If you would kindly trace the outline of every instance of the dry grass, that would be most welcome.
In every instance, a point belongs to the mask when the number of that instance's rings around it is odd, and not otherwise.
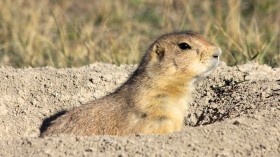
[[[230,0],[226,1],[222,0],[205,1],[167,0],[160,1],[138,0],[101,1],[93,0],[51,0],[47,1],[27,0],[0,0],[0,65],[10,65],[15,67],[34,66],[44,66],[48,65],[58,67],[67,67],[80,66],[99,61],[118,64],[127,63],[137,63],[140,59],[148,45],[158,36],[168,32],[186,30],[193,30],[203,33],[207,38],[220,46],[224,52],[222,59],[230,65],[234,65],[244,63],[248,61],[253,60],[273,66],[280,66],[280,53],[279,47],[280,41],[279,32],[280,14],[279,10],[280,6],[280,1],[276,0],[249,0],[245,1],[237,0]]]

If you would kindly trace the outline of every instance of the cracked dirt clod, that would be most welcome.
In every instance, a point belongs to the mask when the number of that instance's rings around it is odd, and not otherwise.
[[[183,131],[166,135],[134,135],[122,137],[108,136],[101,136],[83,137],[62,135],[55,137],[38,138],[39,130],[42,120],[59,111],[81,105],[87,101],[97,99],[111,92],[129,77],[135,66],[125,65],[119,67],[112,65],[99,63],[80,68],[64,69],[56,69],[51,67],[15,69],[8,67],[0,67],[0,156],[106,156],[110,155],[135,156],[153,156],[157,155],[168,156],[272,156],[280,156],[280,68],[272,68],[265,65],[259,65],[255,63],[249,63],[244,65],[229,67],[223,64],[214,71],[208,78],[197,84],[196,90],[193,94],[193,102],[190,106],[189,112],[185,117],[186,126]]]

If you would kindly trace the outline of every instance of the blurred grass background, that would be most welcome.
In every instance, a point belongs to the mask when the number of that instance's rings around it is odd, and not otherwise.
[[[280,42],[279,32],[280,18],[280,0],[248,0],[244,1],[240,0],[207,0],[203,1],[187,0],[163,0],[159,1],[143,0],[115,0],[117,1],[105,0],[101,1],[95,0],[45,0],[41,1],[35,0],[0,0],[0,65],[18,67],[32,66],[33,67],[43,66],[66,67],[75,67],[101,61],[104,62],[118,64],[133,64],[138,63],[147,48],[159,35],[175,31],[192,30],[202,33],[207,39],[221,47],[223,51],[222,60],[226,62],[230,65],[242,64],[252,60],[275,67],[280,66],[280,52],[279,48]]]

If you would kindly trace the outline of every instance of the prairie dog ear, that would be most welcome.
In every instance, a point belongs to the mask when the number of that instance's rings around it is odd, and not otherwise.
[[[155,62],[161,62],[165,55],[165,49],[162,45],[156,44],[154,45],[153,46],[152,51],[150,55],[151,57],[151,62],[157,63]]]

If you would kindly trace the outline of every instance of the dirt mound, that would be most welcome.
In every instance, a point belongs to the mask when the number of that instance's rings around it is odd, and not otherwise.
[[[15,69],[8,67],[0,67],[0,156],[106,156],[110,155],[135,156],[152,156],[156,155],[189,156],[280,156],[280,68],[272,68],[265,65],[259,65],[255,63],[249,63],[241,66],[229,67],[223,64],[206,79],[198,83],[189,112],[185,117],[186,126],[183,131],[166,135],[134,135],[122,137],[110,136],[95,136],[91,137],[67,136],[62,135],[54,137],[39,138],[41,121],[59,111],[81,105],[87,101],[99,98],[111,92],[127,79],[136,66],[124,65],[119,67],[108,64],[98,63],[86,67],[66,69],[55,69],[51,67]]]

